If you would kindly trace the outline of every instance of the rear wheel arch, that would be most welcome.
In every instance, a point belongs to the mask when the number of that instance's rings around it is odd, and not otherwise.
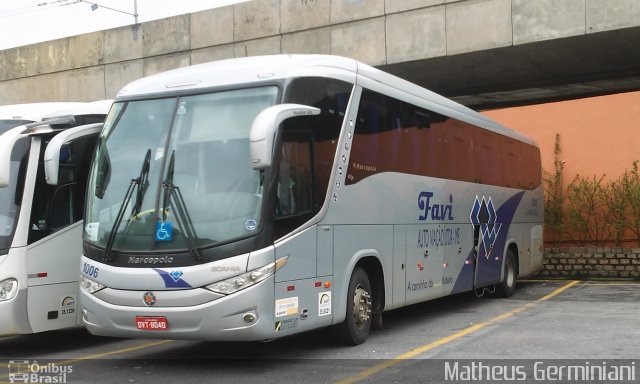
[[[343,322],[336,324],[334,329],[339,342],[348,345],[357,345],[363,343],[368,337],[371,328],[377,328],[377,322],[381,323],[380,314],[384,308],[385,299],[384,278],[382,265],[377,257],[370,254],[363,254],[352,267],[345,270],[351,272],[344,275],[349,281],[344,287],[345,300],[339,299],[336,303],[342,306],[339,310],[345,310],[345,317]],[[336,297],[341,296],[342,292],[337,292]]]
[[[383,268],[378,258],[374,256],[369,256],[361,258],[357,263],[355,267],[361,267],[367,274],[372,290],[373,312],[382,312],[385,305],[385,286]]]
[[[496,294],[501,297],[510,297],[515,293],[516,287],[516,280],[518,273],[518,247],[514,244],[509,244],[505,253],[502,271],[502,279],[500,283],[496,285]]]
[[[507,249],[505,253],[505,260],[510,250],[514,258],[515,264],[516,277],[520,275],[519,270],[520,263],[519,258],[519,249],[517,244],[515,241],[508,244]]]

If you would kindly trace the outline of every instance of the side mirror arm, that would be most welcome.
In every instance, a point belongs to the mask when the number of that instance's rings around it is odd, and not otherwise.
[[[322,111],[318,108],[299,104],[280,104],[268,108],[259,113],[253,122],[250,133],[250,147],[251,161],[253,169],[258,170],[266,169],[272,165],[275,137],[281,123],[290,118],[302,116],[318,115]]]
[[[44,159],[45,180],[50,185],[58,185],[60,152],[61,148],[64,144],[73,140],[87,135],[99,133],[103,125],[102,123],[97,123],[71,128],[63,131],[56,135],[50,142],[45,150]]]

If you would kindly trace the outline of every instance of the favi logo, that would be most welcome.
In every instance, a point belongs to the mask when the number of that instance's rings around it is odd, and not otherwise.
[[[491,197],[487,198],[484,196],[480,197],[476,196],[470,216],[470,220],[473,225],[480,227],[480,235],[485,252],[485,257],[488,259],[499,234],[502,224],[497,222],[498,218]]]

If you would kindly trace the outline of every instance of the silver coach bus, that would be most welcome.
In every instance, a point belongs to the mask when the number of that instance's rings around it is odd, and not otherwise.
[[[365,342],[372,325],[381,324],[382,311],[465,291],[494,291],[506,297],[514,293],[516,276],[526,276],[541,268],[543,206],[539,149],[533,141],[439,95],[351,59],[316,55],[280,55],[220,61],[169,71],[132,82],[120,91],[99,138],[88,186],[81,271],[81,302],[84,325],[94,334],[128,337],[216,340],[265,340],[332,325],[349,345]]]

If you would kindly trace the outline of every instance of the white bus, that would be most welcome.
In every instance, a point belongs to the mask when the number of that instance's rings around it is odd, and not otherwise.
[[[380,325],[383,311],[460,292],[495,288],[506,297],[513,293],[516,277],[529,275],[541,267],[543,208],[539,150],[533,141],[439,95],[351,59],[314,55],[276,55],[207,63],[158,74],[130,83],[118,94],[100,135],[88,185],[81,277],[81,302],[84,324],[92,334],[130,337],[217,340],[266,340],[334,324],[347,343],[358,344],[367,338],[371,325]]]
[[[33,333],[79,325],[77,264],[80,258],[82,246],[82,219],[87,178],[97,137],[112,101],[100,101],[91,103],[41,103],[0,106],[0,336]]]

